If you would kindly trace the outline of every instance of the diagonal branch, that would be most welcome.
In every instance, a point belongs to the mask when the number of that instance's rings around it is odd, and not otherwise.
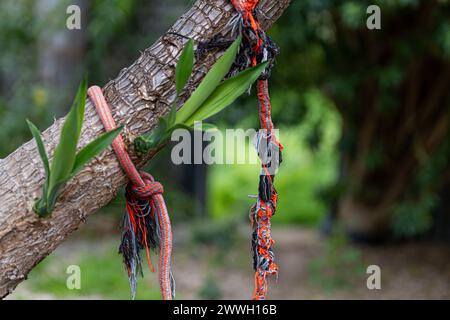
[[[111,201],[126,180],[112,151],[108,150],[94,160],[66,186],[51,217],[44,220],[38,219],[32,210],[34,199],[40,196],[40,188],[44,180],[44,171],[34,142],[30,140],[5,159],[0,161],[0,298],[8,295],[27,275],[33,267],[49,254],[91,214]],[[173,33],[181,34],[197,41],[204,41],[219,33],[235,14],[228,0],[198,0],[188,12],[178,19],[170,31],[142,53],[142,54],[131,66],[122,70],[118,76],[104,87],[104,94],[110,104],[113,114],[118,125],[126,125],[124,133],[128,147],[135,137],[153,128],[161,116],[167,113],[175,95],[175,89],[173,83],[174,69],[177,58],[186,40]],[[291,0],[261,0],[258,9],[262,26],[266,29],[279,18]],[[86,106],[85,120],[80,141],[81,147],[103,132],[103,125],[89,101]],[[43,133],[46,146],[51,154],[58,140],[62,122],[61,118]],[[195,71],[193,87],[197,85],[205,73],[216,59],[216,55],[210,54],[199,63]],[[145,159],[134,158],[138,166],[142,166],[152,155]]]

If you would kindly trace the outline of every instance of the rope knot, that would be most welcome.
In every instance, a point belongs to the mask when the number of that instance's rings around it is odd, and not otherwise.
[[[251,15],[259,1],[260,0],[232,0],[232,2],[234,6],[239,12],[240,13],[245,16]]]
[[[140,172],[141,177],[144,183],[141,187],[130,183],[129,189],[130,193],[134,195],[137,198],[143,200],[147,200],[152,197],[156,195],[161,195],[165,192],[162,184],[154,180],[153,176],[148,173],[144,172]]]

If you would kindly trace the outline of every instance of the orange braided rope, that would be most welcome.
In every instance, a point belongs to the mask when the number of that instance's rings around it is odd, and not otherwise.
[[[172,237],[171,225],[166,205],[163,196],[163,187],[159,182],[155,182],[154,178],[148,173],[138,171],[132,162],[126,150],[122,137],[119,135],[112,144],[114,150],[121,166],[131,181],[127,187],[127,213],[125,217],[125,232],[131,232],[131,240],[136,245],[131,248],[137,251],[142,248],[145,248],[148,262],[150,270],[153,271],[149,250],[151,239],[148,231],[151,226],[150,218],[156,221],[158,238],[160,239],[159,274],[159,280],[161,293],[163,300],[171,300],[174,296],[174,291],[175,287],[171,269]],[[109,107],[103,94],[101,88],[94,86],[88,89],[89,97],[95,106],[104,126],[107,131],[113,130],[116,126]],[[129,263],[126,263],[132,289],[133,299],[135,295],[136,285],[135,277],[140,263],[139,252],[132,252],[133,255]],[[150,210],[146,213],[145,204],[147,203]],[[127,253],[122,252],[125,256]],[[135,239],[140,237],[143,239]]]

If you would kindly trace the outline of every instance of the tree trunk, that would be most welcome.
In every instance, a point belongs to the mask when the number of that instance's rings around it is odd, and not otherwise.
[[[120,167],[112,150],[108,150],[94,160],[79,174],[67,184],[51,217],[47,219],[38,219],[32,209],[35,199],[39,197],[44,178],[43,166],[38,155],[35,142],[30,141],[19,148],[5,159],[0,161],[0,298],[8,295],[19,283],[25,279],[32,268],[50,253],[91,214],[114,198],[120,187],[126,183],[126,178]],[[177,58],[186,40],[173,34],[168,33],[143,52],[139,59],[129,67],[122,70],[117,78],[109,82],[103,89],[117,123],[126,126],[123,133],[124,139],[129,147],[135,137],[155,127],[159,118],[167,113],[175,95],[173,83],[174,69]],[[179,19],[169,31],[187,36],[197,41],[204,41],[219,33],[235,13],[229,1],[223,0],[198,0],[188,12]],[[88,99],[86,107],[85,120],[80,141],[80,147],[85,145],[104,131],[98,115]],[[279,17],[289,4],[290,0],[260,0],[259,15],[263,28],[267,28]],[[62,118],[44,132],[43,136],[47,149],[51,154],[58,140],[62,123]],[[197,84],[216,59],[215,53],[198,62],[195,71],[193,87]],[[137,159],[130,148],[132,156],[138,166],[142,166],[152,155],[145,159]]]

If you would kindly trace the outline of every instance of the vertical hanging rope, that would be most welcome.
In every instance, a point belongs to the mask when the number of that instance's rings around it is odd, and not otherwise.
[[[258,134],[256,146],[262,165],[260,177],[258,199],[256,204],[250,209],[250,217],[253,228],[252,244],[255,275],[255,287],[252,298],[256,300],[266,299],[268,290],[268,275],[278,275],[278,267],[274,261],[274,255],[272,248],[274,241],[271,236],[271,217],[275,214],[278,198],[277,193],[273,185],[276,171],[281,161],[281,152],[283,148],[275,136],[271,115],[271,106],[268,88],[268,80],[275,56],[278,52],[278,48],[263,31],[254,15],[255,8],[260,0],[231,0],[240,16],[240,29],[243,35],[243,42],[236,68],[243,69],[267,61],[271,62],[265,72],[257,82],[257,93],[259,105],[259,119],[261,129]]]
[[[163,196],[163,186],[147,173],[138,171],[132,162],[126,150],[122,137],[119,135],[114,141],[112,145],[121,166],[131,181],[126,188],[126,212],[123,219],[123,228],[122,239],[119,251],[123,256],[124,262],[128,273],[133,299],[135,298],[137,279],[138,274],[142,274],[140,250],[145,250],[149,268],[153,273],[153,268],[150,257],[150,249],[156,249],[159,245],[160,251],[158,270],[161,295],[164,300],[171,300],[175,295],[175,283],[173,278],[171,265],[172,245],[172,236],[171,225],[166,205]],[[104,126],[107,131],[113,130],[116,126],[109,107],[100,87],[94,86],[88,89],[89,97],[95,106]]]

